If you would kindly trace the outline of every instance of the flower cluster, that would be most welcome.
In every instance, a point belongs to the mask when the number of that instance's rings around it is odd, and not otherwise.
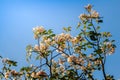
[[[38,26],[34,28],[33,27],[34,38],[37,39],[39,38],[39,34],[40,35],[46,30],[42,27],[44,26]]]
[[[85,9],[89,12],[91,12],[92,8],[92,5],[88,4],[89,5],[85,6]]]
[[[84,65],[84,60],[82,58],[74,56],[75,55],[70,55],[67,59],[68,63],[72,64],[71,63],[81,66],[82,65]]]
[[[48,46],[54,45],[55,43],[54,37],[51,38],[53,39],[46,37],[48,36],[42,36],[42,42],[46,44]]]
[[[65,42],[70,40],[71,39],[71,35],[69,34],[62,33],[60,34],[55,36],[55,39],[56,43],[60,44],[58,43],[62,42]]]
[[[76,37],[72,37],[71,41],[73,45],[80,43],[79,42],[83,41],[83,40],[82,36],[78,36]]]
[[[44,43],[40,43],[39,45],[35,45],[34,47],[34,51],[38,53],[43,57],[49,50],[49,46]]]
[[[101,48],[103,52],[110,55],[114,53],[115,51],[115,46],[110,42],[104,42],[104,46]]]
[[[97,11],[93,10],[92,9],[92,5],[88,4],[89,5],[85,6],[85,8],[88,12],[90,14],[85,14],[85,13],[80,15],[79,18],[83,21],[84,21],[88,20],[92,18],[97,19],[99,18],[99,13]]]
[[[70,41],[71,37],[71,35],[69,34],[62,33],[60,34],[55,36],[54,40],[57,45],[57,49],[58,47],[57,52],[63,53],[62,52],[66,47],[66,41]]]
[[[11,76],[15,77],[16,78],[18,76],[22,76],[23,73],[22,72],[18,72],[14,70],[10,70],[12,71],[7,71],[5,74],[5,79],[7,79]]]
[[[38,26],[34,28],[33,29],[34,37],[37,41],[37,44],[33,46],[32,45],[28,45],[26,48],[27,53],[26,58],[27,61],[34,57],[31,56],[35,54],[33,53],[37,53],[35,57],[37,57],[35,59],[39,61],[34,65],[26,67],[22,67],[19,72],[10,68],[14,67],[12,66],[17,66],[17,62],[11,60],[6,58],[2,58],[0,55],[0,59],[2,60],[3,66],[2,72],[0,72],[0,79],[4,79],[9,80],[9,79],[14,80],[19,80],[23,79],[28,80],[73,80],[92,80],[96,79],[96,76],[94,76],[93,72],[98,72],[102,71],[104,79],[105,80],[114,80],[113,77],[114,76],[107,75],[109,76],[106,75],[105,66],[106,58],[106,54],[112,54],[116,51],[115,50],[114,40],[109,39],[111,36],[110,32],[104,32],[100,33],[99,30],[100,28],[97,23],[93,22],[94,20],[98,21],[97,20],[101,19],[98,12],[92,9],[94,7],[93,6],[89,4],[84,8],[87,10],[88,14],[81,14],[79,17],[82,21],[83,22],[79,22],[77,29],[80,30],[76,36],[73,36],[70,31],[72,30],[71,27],[65,27],[62,29],[66,32],[59,34],[54,34],[52,30],[51,29],[47,30],[42,26]],[[83,26],[83,27],[81,26],[82,24]],[[34,62],[32,63],[31,61],[32,65]]]
[[[42,71],[37,71],[39,72],[32,72],[30,76],[33,78],[37,78],[44,77],[44,78],[47,77],[47,76],[46,72]]]

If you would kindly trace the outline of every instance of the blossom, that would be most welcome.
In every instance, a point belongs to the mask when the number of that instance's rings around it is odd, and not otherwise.
[[[64,35],[65,39],[69,41],[71,39],[71,35],[70,34],[66,34]]]
[[[42,27],[44,26],[38,26],[34,28],[33,27],[33,32],[39,34],[44,32],[46,30]]]
[[[61,34],[56,36],[57,40],[55,41],[59,43],[59,42],[63,42],[67,39],[65,39],[65,35],[66,34],[62,33]]]
[[[51,45],[51,39],[49,38],[45,40],[44,39],[45,44],[49,46]]]
[[[10,72],[6,72],[5,75],[5,79],[8,79],[10,74]]]
[[[73,37],[71,40],[72,44],[74,45],[78,43],[79,41],[80,40],[76,37]]]
[[[40,49],[38,45],[35,45],[34,48],[35,51],[39,51],[39,49]]]
[[[42,27],[44,26],[38,26],[34,28],[33,27],[34,37],[36,39],[38,39],[39,35],[40,35],[46,30]]]
[[[11,74],[14,76],[18,75],[19,73],[14,70],[11,70]]]
[[[62,53],[61,56],[67,58],[68,56],[66,54]]]
[[[76,56],[72,55],[70,55],[67,59],[68,62],[71,63],[76,61]]]
[[[61,59],[59,59],[59,65],[63,65],[65,61],[64,61]]]
[[[71,35],[69,34],[62,33],[60,34],[55,36],[55,39],[56,43],[68,41],[71,39]]]
[[[88,4],[89,5],[85,6],[85,8],[89,13],[91,11],[92,7],[92,5]]]
[[[105,42],[103,43],[104,47],[101,48],[103,52],[109,54],[110,55],[114,53],[115,52],[115,48],[111,42]]]
[[[7,58],[3,58],[2,61],[4,63],[6,63],[10,60]]]
[[[44,71],[40,71],[36,73],[36,77],[37,76],[47,77],[47,75]]]
[[[70,64],[72,61],[72,57],[68,57],[67,60]]]
[[[37,78],[36,73],[37,72],[32,72],[31,75],[31,77],[36,78]]]
[[[47,50],[48,48],[48,46],[46,44],[42,43],[40,43],[40,51],[44,51],[43,52]]]
[[[89,69],[92,65],[93,64],[89,61],[87,65],[88,68],[89,66]]]
[[[61,69],[59,71],[63,73],[64,76],[64,74],[65,68],[62,64],[59,69]]]
[[[88,15],[86,14],[80,14],[79,18],[83,21],[87,20],[88,19]]]
[[[115,52],[115,48],[113,47],[111,47],[109,53],[109,55],[113,54]]]
[[[97,11],[93,10],[92,9],[91,16],[93,18],[98,18],[99,17],[99,13]]]

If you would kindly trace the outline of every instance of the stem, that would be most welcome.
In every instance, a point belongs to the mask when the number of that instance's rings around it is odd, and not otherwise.
[[[70,46],[69,41],[67,41],[68,47],[69,54],[71,55]]]
[[[52,78],[52,69],[51,71],[52,67],[52,55],[53,53],[51,51],[51,55],[50,64],[50,74]]]
[[[106,76],[105,69],[103,61],[102,62],[102,69],[103,75],[105,80],[107,80]]]
[[[35,71],[39,68],[40,68],[45,65],[47,64],[45,62],[44,64],[40,64],[42,65],[36,67],[33,71]]]
[[[39,36],[38,41],[39,51],[40,49],[40,44],[39,40],[40,42],[40,37]],[[40,57],[40,66],[42,63],[42,59]],[[42,68],[43,67],[40,67],[40,71]]]
[[[90,73],[86,70],[85,69],[85,73],[87,73],[90,79],[93,80],[94,80],[93,76],[89,74]]]
[[[61,50],[55,46],[51,46],[54,48],[60,51],[65,54],[65,55],[69,57],[69,55],[65,52],[62,50]]]
[[[58,54],[52,57],[51,58],[51,62],[52,60],[53,59],[61,54],[59,52]]]
[[[102,59],[101,58],[102,68],[102,72],[105,80],[107,80],[105,70],[105,63],[106,57],[104,57],[104,63]],[[97,49],[101,48],[100,47],[99,42],[100,44],[100,40],[98,36],[97,37]],[[91,18],[91,23],[93,26],[93,30],[94,28],[95,33],[97,33],[96,29],[93,23],[92,24],[92,20]],[[100,58],[103,57],[99,54],[98,54]]]
[[[50,71],[50,77],[52,77],[52,75],[51,64],[49,64],[48,59],[49,58],[45,57],[46,61],[46,65],[49,67]]]
[[[5,76],[1,71],[0,74],[2,74],[5,78]]]
[[[107,80],[105,70],[105,64],[103,63],[106,63],[101,60],[102,66],[102,72],[105,80]],[[101,57],[100,53],[99,56],[100,57]]]

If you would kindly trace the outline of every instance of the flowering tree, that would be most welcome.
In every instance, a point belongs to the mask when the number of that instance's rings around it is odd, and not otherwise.
[[[27,67],[23,67],[17,72],[18,71],[12,69],[13,66],[17,66],[17,62],[7,59],[1,57],[3,65],[2,71],[0,73],[0,78],[3,79],[10,80],[8,79],[15,80],[22,80],[20,79],[29,80],[89,80],[87,79],[92,80],[98,79],[94,76],[94,73],[98,71],[102,71],[104,80],[114,80],[114,77],[111,75],[107,75],[105,71],[105,68],[106,56],[109,55],[113,54],[115,50],[115,46],[114,41],[109,38],[113,36],[108,32],[101,32],[99,31],[100,27],[99,24],[103,22],[102,17],[100,17],[99,13],[92,8],[92,5],[88,4],[85,8],[87,12],[88,13],[81,14],[79,17],[81,21],[81,22],[78,23],[77,29],[79,33],[75,36],[72,36],[71,32],[73,28],[69,27],[65,27],[63,28],[64,32],[60,34],[54,34],[52,30],[51,29],[47,30],[42,26],[38,26],[34,28],[33,29],[34,37],[37,42],[38,43],[33,46],[29,44],[26,48],[27,53],[26,57],[27,61],[31,61],[32,55],[36,55],[36,60],[40,61],[38,65],[32,65]]]

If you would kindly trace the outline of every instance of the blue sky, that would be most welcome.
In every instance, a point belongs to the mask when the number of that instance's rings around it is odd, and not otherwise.
[[[78,16],[82,13],[86,12],[85,11],[83,7],[88,4],[90,3],[90,4],[94,5],[94,9],[101,13],[99,14],[104,17],[104,22],[105,23],[101,24],[102,31],[107,31],[111,32],[113,36],[112,38],[116,40],[117,49],[116,50],[115,54],[107,57],[106,70],[108,73],[115,75],[116,78],[120,78],[120,65],[119,60],[120,62],[120,56],[119,51],[120,53],[119,46],[120,42],[119,37],[120,32],[119,29],[119,25],[120,19],[119,21],[120,15],[120,9],[119,11],[120,5],[119,6],[120,0],[0,0],[0,55],[4,56],[2,57],[7,57],[11,59],[15,60],[19,62],[18,65],[20,66],[24,65],[28,65],[25,60],[26,51],[25,53],[25,51],[26,45],[31,44],[35,44],[36,41],[34,40],[32,30],[33,27],[39,25],[43,25],[46,29],[50,29],[51,27],[55,33],[59,33],[62,32],[62,27],[67,26],[77,27],[77,22],[79,22]],[[75,31],[74,34],[76,33]]]

